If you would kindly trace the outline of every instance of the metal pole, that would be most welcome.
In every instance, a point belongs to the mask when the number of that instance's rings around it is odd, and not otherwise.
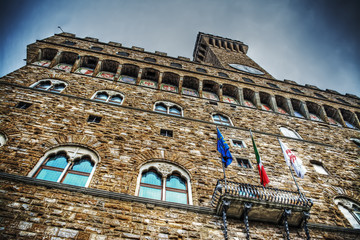
[[[302,195],[302,194],[298,185],[292,171],[290,166],[288,166],[291,173],[292,177],[294,181],[298,191],[300,195],[301,197]],[[277,139],[280,145],[282,151],[283,153],[283,150],[281,146],[281,144],[279,139],[277,136]]]
[[[225,191],[226,194],[227,187],[227,183],[225,171],[225,166],[223,161],[222,164],[224,177]]]

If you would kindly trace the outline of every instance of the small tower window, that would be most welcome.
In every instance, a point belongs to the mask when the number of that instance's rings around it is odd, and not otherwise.
[[[89,49],[97,51],[101,51],[104,49],[102,47],[94,46],[93,46]]]
[[[201,68],[196,68],[196,71],[203,73],[207,73],[207,71],[205,69]]]
[[[117,52],[116,54],[120,56],[128,57],[129,55],[129,53],[125,52]]]
[[[160,135],[168,137],[173,137],[173,131],[172,130],[162,129],[160,131]]]
[[[170,66],[178,68],[182,68],[182,65],[178,63],[170,63]]]
[[[145,57],[144,60],[150,62],[156,62],[156,59],[155,58]]]
[[[291,88],[291,90],[297,93],[302,93],[300,94],[304,93],[300,90],[296,88]]]
[[[250,83],[254,83],[254,81],[248,78],[243,77],[243,80],[246,82]]]

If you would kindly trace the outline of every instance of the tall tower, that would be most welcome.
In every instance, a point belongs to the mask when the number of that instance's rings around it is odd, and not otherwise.
[[[239,71],[243,73],[248,73],[266,77],[271,78],[273,77],[268,73],[260,66],[247,55],[249,47],[247,45],[240,41],[199,32],[197,37],[195,46],[193,54],[194,61],[199,63],[210,64],[216,67],[223,68],[234,71]]]

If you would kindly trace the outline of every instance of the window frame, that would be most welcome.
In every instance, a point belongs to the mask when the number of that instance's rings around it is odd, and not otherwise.
[[[123,94],[120,92],[115,91],[111,90],[100,90],[96,92],[95,93],[91,99],[101,102],[104,102],[116,105],[122,105],[125,99],[124,94]],[[97,98],[97,95],[102,93],[106,93],[108,96],[106,100],[100,99],[102,98]],[[122,101],[121,102],[111,101],[112,97],[117,96],[115,95],[119,95],[122,99]]]
[[[31,88],[38,89],[45,91],[60,93],[65,90],[65,89],[68,85],[68,83],[64,81],[55,79],[41,79],[30,86]],[[50,82],[50,86],[46,88],[37,87],[41,82],[45,82],[48,81]],[[54,89],[56,85],[60,85],[58,84],[63,84],[65,85],[63,89],[60,91]]]
[[[189,205],[193,205],[192,194],[191,180],[189,172],[183,168],[179,166],[169,162],[167,159],[162,161],[151,161],[144,164],[140,167],[135,192],[135,196],[139,196],[140,191],[140,187],[141,181],[143,174],[153,169],[155,171],[162,177],[162,183],[161,201],[172,202],[174,201],[166,201],[166,189],[170,189],[171,192],[174,188],[166,187],[166,181],[169,176],[176,175],[183,179],[185,183],[186,188],[187,204]],[[182,189],[175,189],[177,191]]]
[[[244,140],[232,139],[230,139],[231,146],[235,148],[241,148],[239,149],[247,148],[246,144],[245,144]]]
[[[63,170],[61,174],[56,182],[61,184],[63,179],[64,180],[66,175],[69,170],[72,171],[71,168],[73,164],[82,159],[88,156],[93,165],[92,170],[88,176],[87,182],[84,187],[88,187],[92,181],[96,168],[100,161],[100,157],[99,157],[98,153],[91,149],[82,146],[76,145],[63,145],[51,149],[46,152],[40,159],[35,166],[29,173],[27,176],[35,179],[37,175],[46,163],[50,157],[55,156],[58,154],[64,154],[68,157],[67,162],[68,160],[67,166]],[[75,184],[71,186],[76,186]],[[48,180],[43,180],[46,181]]]
[[[236,157],[236,161],[238,165],[236,166],[247,169],[251,169],[253,168],[251,163],[249,159],[240,157]],[[247,161],[247,164],[243,162]]]
[[[174,103],[166,101],[157,101],[159,102],[155,102],[153,106],[153,111],[169,115],[183,117],[183,108],[180,106]],[[171,107],[172,108],[178,108],[176,109],[180,110],[180,114],[175,114],[170,112]],[[159,105],[163,105],[166,109],[166,111],[161,110],[157,110],[156,107]]]
[[[288,137],[293,139],[297,139],[302,140],[304,139],[299,135],[301,134],[298,133],[294,130],[290,128],[281,126],[280,128],[279,126],[279,130],[283,136]],[[288,134],[287,135],[284,131],[288,131],[291,132],[293,134]],[[296,136],[298,136],[296,138],[289,135],[291,135],[294,134]],[[282,131],[283,128],[285,130],[283,131]]]
[[[211,116],[214,123],[224,126],[233,126],[232,122],[230,118],[230,117],[227,116],[223,114],[219,113],[213,113]],[[221,118],[221,117],[226,118],[227,118],[228,122],[230,124],[223,124],[223,122],[227,122],[227,121],[223,121]],[[214,119],[214,116],[218,115],[219,115],[220,121]]]

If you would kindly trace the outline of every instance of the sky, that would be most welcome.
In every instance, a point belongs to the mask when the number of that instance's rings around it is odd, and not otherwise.
[[[5,75],[25,65],[26,45],[61,32],[58,25],[66,32],[74,33],[78,37],[96,37],[102,42],[116,41],[121,43],[126,47],[137,46],[151,52],[158,51],[165,52],[174,57],[181,56],[192,58],[197,32],[203,32],[242,41],[249,46],[248,55],[278,80],[290,79],[302,85],[309,84],[317,86],[321,89],[333,89],[343,94],[348,93],[360,96],[360,1],[351,0],[216,0],[78,0],[0,0],[0,77]]]

